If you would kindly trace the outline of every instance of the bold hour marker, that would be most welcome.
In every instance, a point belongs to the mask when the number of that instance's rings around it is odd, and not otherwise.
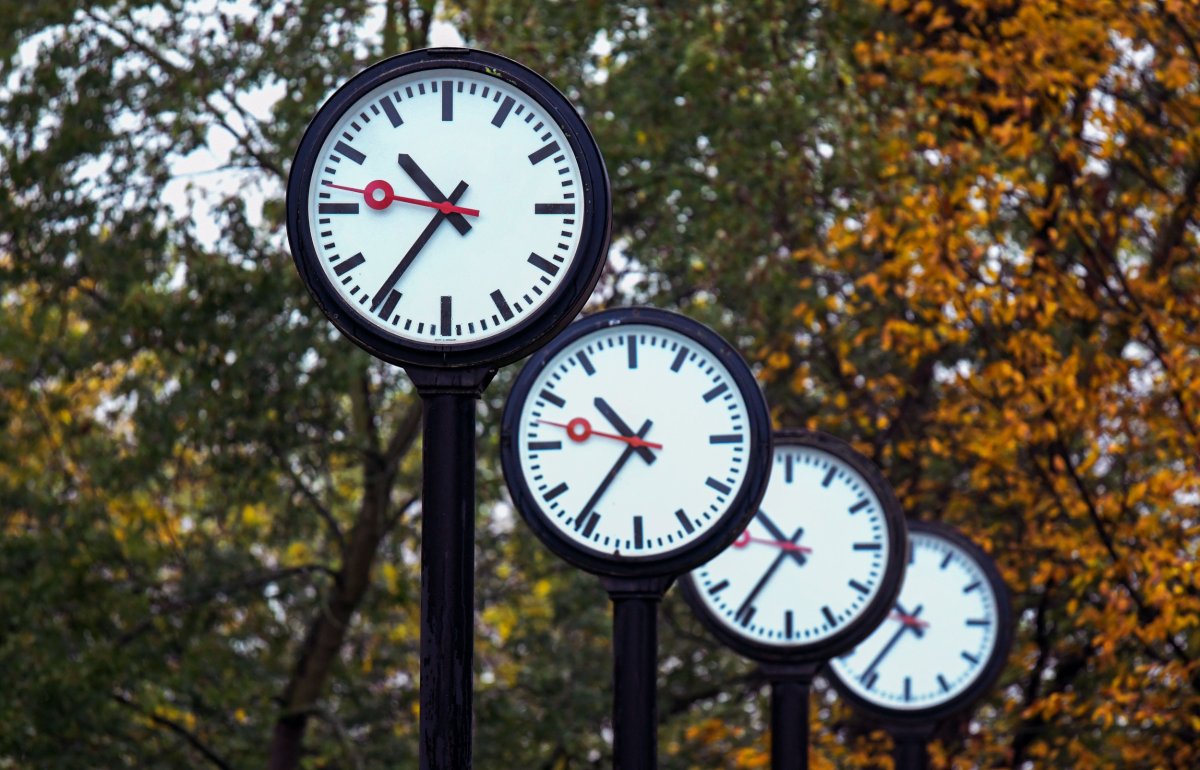
[[[969,619],[965,621],[967,626],[971,626],[986,627],[991,625],[991,621],[987,619]]]
[[[792,455],[786,455],[785,460],[785,483],[792,484],[794,477],[794,459]]]
[[[674,513],[687,533],[691,535],[694,531],[694,526],[685,513],[681,508]]]
[[[334,146],[334,150],[338,153],[357,164],[361,166],[367,157],[362,153],[342,141],[338,141]]]
[[[394,128],[402,125],[403,121],[396,108],[390,96],[384,96],[380,101],[380,106]]]
[[[575,204],[571,203],[539,203],[534,206],[534,214],[575,214]]]
[[[878,679],[879,675],[877,672],[872,672],[869,676],[862,681],[867,690],[871,690]]]
[[[882,546],[880,543],[861,542],[861,543],[853,543],[853,550],[858,551],[876,551],[881,550]]]
[[[560,149],[559,144],[555,141],[528,155],[531,164],[535,165],[539,163],[552,155]]]
[[[979,658],[966,651],[961,652],[961,657],[973,665],[978,664],[979,662]]]
[[[595,369],[586,353],[584,351],[580,351],[576,357],[580,365],[589,376],[594,375]]]
[[[823,479],[821,483],[821,487],[829,487],[836,475],[837,470],[836,466],[831,466],[828,472]]]
[[[731,487],[709,476],[706,480],[706,485],[722,494],[728,495],[731,491]]]
[[[386,321],[390,318],[399,300],[401,299],[402,293],[392,288],[379,311],[379,316]]]
[[[863,499],[858,502],[849,508],[849,513],[854,514],[870,506],[871,504],[869,500]]]
[[[748,626],[752,618],[756,612],[756,607],[751,606],[749,607],[743,607],[739,612],[737,618],[742,626]]]
[[[937,680],[943,691],[944,692],[948,692],[950,688],[948,682],[942,674],[937,674]]]
[[[334,269],[337,275],[341,276],[361,265],[366,261],[364,257],[360,252],[338,264]]]
[[[963,588],[963,593],[969,593],[975,590],[981,585],[981,581],[975,581],[968,585]]]
[[[528,263],[538,268],[552,276],[556,275],[559,269],[558,266],[535,253],[531,253],[527,260]]]
[[[451,332],[452,310],[452,298],[449,296],[442,296],[440,302],[440,332],[441,336],[450,336]]]
[[[317,211],[321,214],[359,214],[359,203],[319,203]]]
[[[500,290],[494,290],[490,295],[497,309],[504,320],[511,320],[515,315]]]
[[[822,614],[830,626],[832,627],[836,626],[837,621],[834,615],[828,606],[823,606],[821,610]]]
[[[689,349],[685,346],[681,346],[670,368],[674,372],[679,372],[680,368],[689,352]]]
[[[532,451],[560,450],[563,447],[561,441],[538,441],[528,443],[528,449]]]
[[[908,564],[910,565],[915,562],[915,550],[912,542],[908,543]]]
[[[742,434],[714,434],[709,437],[710,444],[725,444],[742,443],[743,439]]]
[[[643,516],[633,516],[633,540],[635,549],[640,549],[644,547],[643,528]]]
[[[793,635],[793,611],[788,609],[785,613],[785,633],[787,638],[791,639]]]
[[[441,117],[442,121],[453,121],[453,85],[452,81],[442,81],[442,113]]]
[[[706,402],[710,402],[728,390],[728,384],[723,383],[703,394],[703,400]]]
[[[848,585],[859,593],[864,594],[868,593],[869,591],[868,587],[857,581],[852,579],[848,581]]]
[[[514,98],[506,96],[502,102],[500,107],[492,119],[491,123],[497,127],[502,127],[514,104]]]
[[[953,556],[952,552],[948,552],[945,557],[942,561],[940,565],[940,569],[945,570],[951,561]]]
[[[565,405],[565,400],[561,398],[547,389],[542,389],[539,394],[539,397],[552,404],[560,408]]]
[[[906,676],[904,679],[904,701],[911,701],[911,678]]]
[[[636,335],[628,335],[627,340],[628,369],[635,369],[638,367],[637,346],[637,339]]]
[[[583,537],[590,537],[597,525],[600,519],[600,515],[596,512],[592,512],[588,519],[587,523],[581,533]]]
[[[543,497],[545,501],[551,501],[568,490],[568,483],[563,482],[545,493]]]
[[[729,580],[723,580],[718,583],[710,587],[708,591],[710,595],[715,595],[717,594],[729,586]]]

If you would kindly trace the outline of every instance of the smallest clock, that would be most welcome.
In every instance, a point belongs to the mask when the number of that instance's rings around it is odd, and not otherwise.
[[[887,614],[899,590],[904,566],[905,522],[899,503],[877,467],[848,444],[826,433],[784,430],[775,434],[772,470],[766,495],[747,527],[727,549],[680,581],[686,598],[702,622],[719,640],[744,656],[763,662],[794,663],[824,661],[864,639]]]
[[[976,545],[950,526],[938,523],[914,521],[909,523],[910,542],[907,568],[899,599],[884,622],[853,651],[831,662],[830,669],[835,687],[853,706],[882,722],[900,724],[935,723],[967,708],[994,685],[1005,664],[1012,640],[1011,609],[1007,590],[993,561]]]

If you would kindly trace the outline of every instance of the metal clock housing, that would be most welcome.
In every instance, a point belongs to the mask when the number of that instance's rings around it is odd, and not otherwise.
[[[875,465],[843,441],[825,433],[793,430],[776,433],[771,479],[759,510],[731,546],[680,580],[685,597],[703,624],[722,642],[744,656],[763,662],[805,663],[825,660],[866,638],[888,612],[900,588],[905,559],[906,530],[902,510],[889,484]]]
[[[993,687],[1006,662],[1012,641],[1013,628],[1009,593],[992,559],[955,528],[936,522],[910,521],[910,564],[894,610],[875,632],[851,652],[830,662],[829,669],[834,686],[855,708],[881,722],[899,725],[927,725],[964,711]]]
[[[396,364],[443,368],[499,366],[526,355],[568,324],[583,306],[602,270],[609,242],[611,211],[608,175],[595,140],[566,97],[536,73],[505,57],[470,49],[428,49],[406,53],[375,64],[349,80],[327,100],[306,130],[294,160],[287,188],[287,232],[295,263],[314,300],[343,334],[377,357]]]
[[[606,310],[576,322],[528,362],[514,384],[503,415],[501,455],[505,476],[515,505],[533,531],[556,555],[585,570],[610,577],[674,576],[705,561],[735,538],[757,507],[768,478],[771,441],[768,409],[757,382],[739,353],[710,329],[681,315],[650,308]]]

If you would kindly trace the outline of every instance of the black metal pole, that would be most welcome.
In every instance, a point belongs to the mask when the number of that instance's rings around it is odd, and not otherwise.
[[[421,564],[420,719],[419,770],[469,770],[472,766],[474,587],[475,454],[476,401],[494,372],[427,372],[408,370],[423,399],[423,480]]]
[[[928,770],[928,759],[927,742],[930,736],[928,730],[898,730],[894,729],[891,731],[893,742],[893,757],[895,770]]]
[[[613,603],[613,684],[614,770],[657,770],[657,716],[656,693],[657,663],[657,613],[662,597],[674,578],[654,578],[650,579],[603,579],[604,584]]]
[[[811,683],[820,663],[810,664],[765,664],[761,667],[771,685],[771,748],[772,770],[807,770],[809,766],[809,707]]]

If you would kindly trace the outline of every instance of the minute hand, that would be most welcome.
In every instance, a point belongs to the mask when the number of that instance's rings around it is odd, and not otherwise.
[[[371,309],[375,310],[384,300],[394,285],[407,269],[443,221],[449,216],[439,211],[432,219],[376,293],[371,302]],[[467,183],[461,181],[449,197],[449,203],[456,203],[468,187]]]
[[[585,504],[576,518],[574,524],[577,531],[583,524],[584,520],[615,478],[618,473],[632,456],[636,449],[631,445],[625,448],[614,465]],[[641,439],[653,424],[650,420],[646,420],[636,435]]]
[[[743,601],[735,614],[736,619],[748,621],[747,611],[758,594],[765,586],[775,572],[791,552],[784,550],[779,554]],[[803,528],[799,528],[788,542],[793,544],[803,533]]]

